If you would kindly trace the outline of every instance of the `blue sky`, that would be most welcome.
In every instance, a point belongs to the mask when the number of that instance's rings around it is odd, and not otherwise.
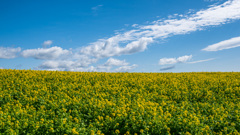
[[[149,0],[97,0],[85,1],[81,0],[55,1],[34,1],[0,0],[0,68],[7,69],[23,69],[46,70],[75,71],[125,72],[185,72],[216,71],[240,71],[240,1],[238,0]]]

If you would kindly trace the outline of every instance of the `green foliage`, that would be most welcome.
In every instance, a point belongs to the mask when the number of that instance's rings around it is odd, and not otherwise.
[[[39,71],[26,70],[0,70],[0,134],[92,134],[105,135],[114,134],[133,134],[137,135],[142,134],[152,134],[156,135],[163,134],[239,134],[240,130],[240,73],[141,73],[97,73],[75,72]]]

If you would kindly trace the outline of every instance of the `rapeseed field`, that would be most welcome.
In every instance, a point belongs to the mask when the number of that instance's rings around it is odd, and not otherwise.
[[[12,70],[0,69],[0,134],[38,134],[99,135],[146,135],[187,134],[185,135],[196,134],[203,135],[208,134],[212,135],[219,134],[231,134],[236,135],[240,134],[240,73],[236,72],[210,72],[188,73],[105,73],[83,72],[41,71],[27,70]]]

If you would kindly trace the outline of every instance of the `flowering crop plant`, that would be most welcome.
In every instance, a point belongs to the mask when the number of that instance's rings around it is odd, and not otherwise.
[[[99,135],[165,135],[180,135],[185,134],[189,135],[193,134],[206,135],[225,134],[240,135],[240,73],[236,72],[207,72],[185,73],[107,73],[85,72],[44,71],[24,70],[14,70],[0,69],[0,134],[38,134]]]

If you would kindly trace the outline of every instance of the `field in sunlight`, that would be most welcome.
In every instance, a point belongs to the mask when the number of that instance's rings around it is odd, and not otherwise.
[[[147,134],[225,134],[229,133],[236,134],[240,134],[240,73],[236,72],[222,73],[218,72],[210,73],[205,72],[193,73],[104,73],[82,72],[32,71],[34,70],[10,70],[0,69],[0,134],[85,134],[97,135],[122,134],[132,134],[134,135]]]

